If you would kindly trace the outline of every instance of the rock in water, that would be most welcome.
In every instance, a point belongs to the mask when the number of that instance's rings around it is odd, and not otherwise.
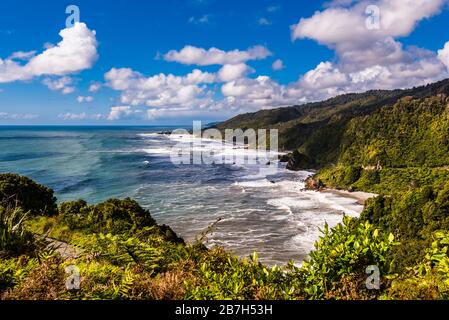
[[[319,191],[323,189],[325,186],[323,182],[319,179],[318,180],[315,176],[311,176],[305,180],[305,188],[308,190],[315,190]]]

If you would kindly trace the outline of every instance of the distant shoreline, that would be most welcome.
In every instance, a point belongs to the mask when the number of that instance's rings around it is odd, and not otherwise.
[[[327,193],[329,193],[341,196],[343,197],[355,199],[361,205],[365,205],[366,201],[369,199],[374,198],[378,196],[377,194],[359,191],[349,192],[351,191],[345,190],[340,190],[328,188],[326,188],[318,192]]]

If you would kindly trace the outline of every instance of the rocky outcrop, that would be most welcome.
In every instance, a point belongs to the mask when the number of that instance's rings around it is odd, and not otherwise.
[[[307,178],[305,182],[305,188],[308,190],[315,190],[319,191],[324,189],[325,187],[324,183],[319,179],[318,179],[314,176],[310,176],[312,177]]]

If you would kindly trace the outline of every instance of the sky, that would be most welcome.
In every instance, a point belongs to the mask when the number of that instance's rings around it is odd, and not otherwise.
[[[408,88],[449,78],[449,0],[371,0],[367,1],[339,0],[314,1],[308,0],[176,0],[154,1],[133,0],[23,1],[1,0],[0,8],[0,124],[123,125],[187,125],[198,119],[205,123],[225,120],[237,114],[322,100],[341,94],[376,89]]]

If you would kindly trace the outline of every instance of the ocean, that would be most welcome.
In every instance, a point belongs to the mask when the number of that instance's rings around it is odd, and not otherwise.
[[[188,142],[190,137],[161,135],[157,132],[172,130],[176,127],[88,127],[56,126],[2,126],[0,130],[0,172],[12,172],[27,176],[53,189],[59,202],[69,200],[84,199],[91,203],[98,203],[107,199],[131,197],[148,209],[159,224],[167,224],[188,241],[192,241],[198,237],[212,224],[220,219],[207,238],[207,246],[221,246],[242,257],[258,252],[260,261],[269,265],[284,264],[291,260],[298,264],[306,258],[320,234],[319,230],[326,222],[332,227],[342,220],[343,214],[356,216],[364,209],[356,200],[329,193],[304,191],[304,181],[310,172],[294,172],[284,169],[285,164],[275,163],[268,167],[266,163],[252,164],[233,163],[227,164],[177,164],[171,161],[172,146]],[[214,154],[232,151],[243,154],[251,151],[230,146],[223,147],[221,141],[202,141],[200,148]]]

